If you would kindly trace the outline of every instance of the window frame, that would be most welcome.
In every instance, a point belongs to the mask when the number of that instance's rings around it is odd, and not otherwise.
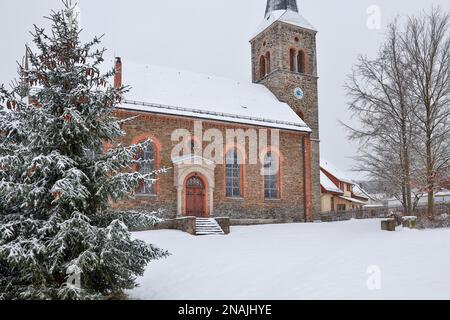
[[[301,74],[305,74],[306,72],[306,55],[304,50],[299,50],[297,54],[297,72]]]
[[[270,201],[277,200],[281,200],[281,158],[278,153],[271,150],[268,150],[265,154],[264,158],[263,169],[263,185],[264,199]],[[273,161],[278,161],[278,171],[274,174],[267,174],[266,168],[269,155],[275,160]],[[270,183],[270,188],[267,187],[268,183]]]
[[[244,197],[244,169],[243,164],[239,163],[240,151],[235,147],[229,149],[225,154],[225,163],[224,167],[225,183],[225,195],[227,198],[238,199]],[[229,162],[229,157],[231,152],[233,152],[233,162],[231,165]],[[236,178],[237,180],[238,187],[235,186]],[[229,189],[231,189],[231,193],[229,193]],[[239,192],[235,193],[236,189]],[[231,176],[229,174],[231,169]],[[231,183],[231,185],[228,184]]]
[[[135,171],[143,174],[147,174],[155,171],[157,165],[156,161],[157,157],[157,150],[156,145],[152,142],[150,142],[146,150],[141,150],[136,160],[137,161],[141,160],[146,161],[146,153],[151,153],[152,159],[148,163],[150,167],[149,169],[142,172],[141,171],[142,168],[140,164],[137,163],[136,166]],[[157,187],[156,182],[149,186],[144,186],[141,181],[139,186],[136,190],[136,194],[139,196],[157,196]],[[147,188],[149,189],[147,193]],[[151,152],[148,150],[151,149]]]
[[[267,74],[267,64],[265,55],[263,55],[260,57],[259,66],[259,77],[260,79],[264,78]]]

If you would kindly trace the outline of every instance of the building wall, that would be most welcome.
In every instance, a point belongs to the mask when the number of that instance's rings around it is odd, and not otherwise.
[[[306,123],[313,131],[311,139],[311,164],[312,202],[314,213],[319,213],[321,209],[320,190],[320,154],[318,96],[317,59],[316,44],[316,33],[312,31],[281,22],[275,22],[274,24],[252,40],[252,69],[253,81],[264,85],[275,94],[279,100],[290,105],[292,109],[300,115]],[[305,74],[290,71],[290,63],[289,50],[293,48],[304,51],[306,55],[306,70]],[[270,73],[261,79],[259,73],[260,67],[260,57],[265,54],[269,52],[271,57],[270,66]],[[300,100],[294,96],[294,91],[298,86],[304,91],[304,98]]]
[[[321,197],[321,212],[330,212],[332,211],[331,204],[331,200],[333,197],[333,195],[327,193],[323,193]]]
[[[220,163],[215,170],[214,217],[226,216],[237,219],[275,219],[288,222],[305,220],[304,212],[305,206],[304,196],[305,192],[304,183],[303,134],[298,132],[280,131],[281,169],[281,198],[277,200],[265,200],[264,195],[264,178],[261,174],[261,165],[245,165],[244,172],[244,197],[237,199],[226,198],[225,166]],[[127,134],[120,142],[125,145],[131,145],[137,137],[147,134],[155,139],[160,146],[160,167],[173,168],[171,154],[173,147],[179,143],[171,141],[172,132],[177,129],[188,129],[193,135],[194,119],[120,110],[116,113],[119,118],[139,117],[125,124],[123,128]],[[168,218],[175,218],[177,214],[177,191],[174,185],[174,173],[171,169],[168,173],[161,175],[158,184],[159,192],[157,196],[136,196],[136,199],[127,199],[114,205],[115,208],[128,209],[165,210],[163,217]],[[250,128],[259,129],[258,127],[254,127],[217,122],[203,121],[203,131],[211,128],[218,129],[225,135],[225,129],[246,129]],[[205,142],[204,148],[210,143]],[[249,150],[247,145],[247,155]]]
[[[359,209],[363,208],[363,205],[357,204],[338,197],[329,193],[322,193],[321,198],[321,212],[327,213],[328,212],[333,212],[331,204],[331,202],[334,197],[334,207],[335,205],[334,211],[338,211],[338,205],[345,205],[346,207],[346,211]]]

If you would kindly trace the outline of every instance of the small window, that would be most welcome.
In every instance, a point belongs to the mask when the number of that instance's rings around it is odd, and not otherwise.
[[[195,154],[195,141],[196,140],[192,139],[189,144],[190,151],[192,156],[196,155]]]
[[[296,68],[295,63],[296,63],[295,59],[296,55],[296,50],[294,49],[290,49],[290,71],[295,72]]]
[[[338,211],[343,212],[341,211],[346,211],[346,205],[344,204],[338,204],[337,207]]]
[[[277,159],[273,153],[268,153],[265,159],[264,164],[264,183],[265,199],[279,199],[279,167],[277,163]]]
[[[301,50],[298,52],[297,61],[298,72],[304,74],[305,72],[305,55],[304,51]]]
[[[260,61],[260,78],[261,78],[265,77],[266,73],[266,61],[265,56],[261,56]]]
[[[270,52],[267,52],[265,56],[266,60],[266,75],[270,73],[271,71],[271,56]]]

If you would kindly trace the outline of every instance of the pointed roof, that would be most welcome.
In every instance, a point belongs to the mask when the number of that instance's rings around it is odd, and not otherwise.
[[[276,22],[279,21],[313,31],[317,32],[313,25],[300,14],[298,8],[296,0],[268,0],[267,4],[265,17],[263,21],[258,28],[252,39],[257,36]]]
[[[334,193],[342,195],[345,193],[335,185],[325,174],[321,170],[320,172],[320,183],[323,189],[325,189],[327,192]]]
[[[289,10],[299,13],[298,9],[297,2],[296,0],[268,0],[266,10],[265,17],[267,17],[272,11],[283,10]]]
[[[355,185],[354,181],[350,178],[342,171],[335,166],[335,165],[328,161],[322,158],[320,162],[321,170],[323,170],[327,172],[337,179],[338,180],[345,183]]]

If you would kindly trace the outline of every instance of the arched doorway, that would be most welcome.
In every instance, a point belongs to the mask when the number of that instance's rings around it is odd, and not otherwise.
[[[201,217],[205,217],[206,213],[206,188],[205,184],[201,178],[197,175],[194,175],[187,179],[185,188],[186,192],[186,215],[189,216]]]

